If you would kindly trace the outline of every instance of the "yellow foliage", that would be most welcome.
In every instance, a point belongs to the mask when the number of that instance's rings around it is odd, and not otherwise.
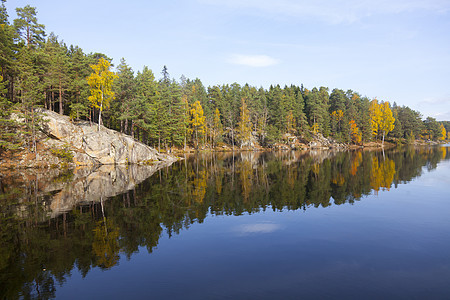
[[[341,172],[337,172],[333,175],[332,182],[335,184],[339,186],[343,186],[345,182],[345,178],[344,178],[343,174],[339,173]]]
[[[292,111],[290,111],[286,117],[286,132],[294,134],[296,131],[295,126],[296,128],[296,124],[294,116]]]
[[[445,128],[442,123],[441,125],[440,123],[440,127],[441,137],[439,137],[439,141],[440,140],[444,141],[446,139],[447,135],[447,133]]]
[[[115,265],[116,265],[119,259],[119,255],[120,248],[118,240],[119,238],[119,234],[118,227],[113,225],[109,220],[102,220],[97,222],[97,224],[93,231],[94,233],[94,237],[92,245],[92,249],[94,254],[96,258],[96,265],[102,266],[106,268],[110,268]]]
[[[371,123],[372,134],[375,136],[379,133],[378,132],[379,125],[381,121],[381,112],[379,104],[377,99],[375,99],[370,102],[369,111],[369,112]]]
[[[379,105],[377,98],[371,101],[369,108],[369,113],[371,121],[371,126],[373,135],[376,136],[381,131],[383,135],[383,140],[385,135],[386,135],[394,129],[394,125],[395,119],[392,112],[390,108],[389,102],[381,102]]]
[[[350,128],[350,135],[352,142],[356,144],[360,144],[362,140],[362,134],[354,120],[352,120],[349,122]]]
[[[319,131],[319,125],[316,123],[314,123],[311,127],[311,131],[315,134],[317,134]]]
[[[332,115],[332,116],[336,121],[337,122],[341,121],[342,119],[344,114],[343,111],[339,109],[340,110],[334,111],[333,111],[331,115]]]
[[[242,187],[242,193],[244,202],[247,202],[251,191],[253,180],[253,172],[252,165],[250,161],[244,160],[246,161],[242,161],[240,171],[240,179]]]
[[[387,102],[382,102],[380,105],[381,116],[381,120],[379,124],[379,129],[386,135],[394,129],[394,125],[395,119],[392,112],[390,108],[389,102],[385,101]]]
[[[202,203],[204,199],[206,193],[207,181],[207,175],[206,170],[202,170],[200,171],[199,171],[196,177],[193,182],[194,186],[194,189],[192,193],[195,202],[200,203]]]
[[[93,107],[102,110],[109,107],[110,100],[114,99],[115,95],[112,90],[113,80],[119,77],[113,72],[109,70],[111,65],[108,61],[103,58],[100,58],[97,64],[89,66],[93,69],[93,73],[87,77],[87,81],[90,87],[91,96],[87,97]]]
[[[203,135],[206,131],[206,126],[205,122],[206,120],[200,101],[196,101],[192,106],[191,111],[190,109],[191,118],[190,123],[195,134],[197,146],[198,146],[198,134]]]
[[[359,166],[361,165],[362,161],[362,154],[359,150],[355,155],[353,155],[351,163],[351,168],[350,172],[352,176],[355,176],[357,172]]]
[[[379,162],[377,157],[375,155],[372,160],[372,167],[370,180],[371,186],[376,192],[381,188],[389,190],[393,181],[395,172],[395,164],[393,160],[386,158],[383,162]]]

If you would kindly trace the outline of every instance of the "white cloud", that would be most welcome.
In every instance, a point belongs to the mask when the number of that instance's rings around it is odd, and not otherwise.
[[[434,117],[439,121],[450,121],[450,111],[446,111],[444,112],[440,112],[435,114]]]
[[[421,100],[421,104],[430,105],[438,105],[445,104],[449,102],[450,102],[450,96],[444,96],[440,97],[433,97],[427,98],[422,101]]]
[[[243,65],[253,67],[266,67],[278,64],[279,62],[278,60],[266,55],[247,55],[235,54],[230,57],[229,62],[233,63],[234,64]]]
[[[281,225],[272,223],[257,223],[253,224],[245,224],[235,227],[235,231],[239,233],[241,235],[256,234],[260,234],[271,233],[281,229]]]
[[[275,1],[271,0],[199,0],[200,2],[208,4],[217,5],[243,10],[250,13],[259,12],[270,15],[279,15],[319,19],[326,22],[333,23],[354,22],[366,17],[379,14],[393,14],[416,11],[428,11],[440,14],[450,12],[450,4],[448,0],[380,0],[376,1],[368,0],[364,1],[358,0],[338,0],[334,1],[324,0],[318,0],[314,1],[306,0],[279,0]]]

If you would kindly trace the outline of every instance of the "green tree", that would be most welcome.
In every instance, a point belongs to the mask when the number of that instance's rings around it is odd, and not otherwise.
[[[16,8],[18,18],[14,20],[14,26],[17,32],[21,38],[28,47],[42,45],[44,42],[45,31],[45,27],[43,24],[39,24],[36,16],[37,14],[36,8],[29,5],[24,6],[26,7],[20,8]]]
[[[45,71],[43,68],[44,64],[44,57],[42,51],[38,49],[23,47],[18,54],[18,63],[17,61],[18,76],[16,80],[16,88],[21,104],[22,113],[25,120],[24,127],[24,131],[25,137],[30,138],[27,142],[30,149],[34,152],[36,152],[36,135],[41,118],[36,108],[42,104],[44,100],[44,90],[43,75]]]
[[[17,129],[18,127],[15,121],[10,118],[12,112],[13,106],[11,102],[5,97],[6,93],[6,84],[3,80],[1,73],[1,67],[0,69],[0,156],[3,151],[17,149],[20,145],[19,134],[18,136]]]
[[[84,117],[90,116],[89,111],[90,103],[88,99],[90,92],[89,86],[86,79],[91,72],[90,64],[96,63],[92,59],[84,54],[81,48],[71,45],[68,50],[69,66],[69,72],[68,92],[66,93],[68,97],[71,117],[78,119],[83,116]]]
[[[242,145],[250,141],[251,137],[252,126],[250,118],[250,113],[247,107],[247,105],[245,99],[246,98],[242,98],[241,106],[240,111],[240,117],[239,119],[237,132],[237,136]]]
[[[59,42],[57,37],[52,33],[51,33],[48,38],[46,43],[44,47],[44,50],[48,57],[48,64],[47,73],[45,77],[48,85],[52,93],[56,90],[59,96],[59,113],[63,114],[64,110],[63,105],[63,97],[64,93],[68,88],[69,80],[69,76],[68,72],[70,68],[69,63],[69,58],[67,55],[67,50],[62,43]]]
[[[116,100],[111,104],[111,108],[114,118],[120,122],[120,132],[127,132],[128,126],[128,121],[131,117],[132,113],[131,112],[132,110],[131,105],[135,105],[137,103],[134,103],[137,95],[137,89],[136,82],[132,68],[128,66],[124,58],[122,58],[119,65],[117,67],[117,80],[114,81],[114,89]]]
[[[435,118],[429,117],[428,117],[424,120],[425,130],[425,138],[427,138],[431,140],[437,140],[441,137],[442,133],[440,129],[439,123],[437,122]]]

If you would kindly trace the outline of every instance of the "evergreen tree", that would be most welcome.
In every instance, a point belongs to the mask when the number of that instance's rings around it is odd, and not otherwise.
[[[15,121],[11,119],[11,115],[13,107],[12,103],[5,97],[7,91],[6,88],[6,84],[3,80],[1,73],[1,67],[0,69],[0,156],[5,150],[10,150],[17,149],[20,145],[19,134],[18,136],[17,127],[18,127]]]
[[[442,136],[442,132],[438,122],[437,122],[435,118],[429,117],[428,116],[424,122],[425,128],[424,133],[425,131],[424,137],[430,140],[437,140]]]
[[[119,65],[117,67],[117,80],[114,81],[114,91],[116,96],[116,100],[111,105],[112,117],[120,123],[120,132],[128,133],[128,120],[132,118],[132,111],[131,105],[136,105],[135,101],[137,94],[136,82],[132,68],[128,66],[124,58],[122,58]]]
[[[91,72],[90,64],[95,63],[83,53],[82,49],[76,46],[71,45],[68,52],[69,64],[68,98],[70,105],[70,117],[78,119],[83,116],[84,118],[91,115],[88,113],[90,104],[88,98],[90,93],[89,86],[86,79]]]
[[[18,54],[18,61],[17,65],[18,73],[16,88],[21,104],[21,110],[25,120],[24,127],[24,133],[27,138],[27,145],[34,153],[36,150],[36,135],[41,118],[39,114],[36,110],[44,101],[44,87],[43,76],[45,72],[44,67],[44,56],[42,51],[38,49],[23,47]]]
[[[33,46],[39,46],[44,43],[45,31],[45,27],[43,24],[39,24],[36,16],[37,14],[36,8],[29,5],[24,6],[26,7],[20,8],[16,8],[18,18],[14,20],[14,26],[18,34],[22,40],[28,47]]]
[[[68,89],[69,81],[69,77],[68,70],[70,69],[69,62],[69,58],[67,54],[67,50],[65,46],[60,43],[55,35],[51,33],[48,38],[44,48],[45,53],[47,54],[48,64],[47,73],[45,77],[48,87],[51,93],[57,92],[59,97],[59,113],[62,114],[64,113],[63,102],[64,92]],[[51,108],[51,105],[48,106]]]
[[[240,111],[240,116],[238,124],[237,135],[238,139],[242,145],[250,141],[251,137],[252,126],[250,118],[250,113],[247,107],[247,105],[245,99],[246,98],[242,98],[242,103]]]

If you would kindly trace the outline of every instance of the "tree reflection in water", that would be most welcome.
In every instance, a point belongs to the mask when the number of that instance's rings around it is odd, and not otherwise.
[[[12,299],[20,297],[29,298],[50,298],[55,296],[56,284],[63,284],[76,267],[84,277],[93,268],[110,269],[118,263],[121,255],[129,258],[144,246],[151,254],[165,230],[169,237],[196,222],[202,223],[208,215],[239,215],[268,209],[279,210],[285,209],[294,210],[353,203],[372,193],[391,188],[421,175],[424,166],[428,170],[435,169],[439,161],[450,159],[446,147],[397,149],[388,151],[357,151],[335,152],[331,151],[301,152],[252,152],[205,154],[194,155],[169,167],[157,171],[132,167],[128,169],[112,169],[84,174],[61,172],[43,174],[31,173],[1,177],[0,184],[1,215],[0,228],[0,298]],[[102,186],[102,192],[95,197]],[[61,205],[67,210],[60,210]]]

